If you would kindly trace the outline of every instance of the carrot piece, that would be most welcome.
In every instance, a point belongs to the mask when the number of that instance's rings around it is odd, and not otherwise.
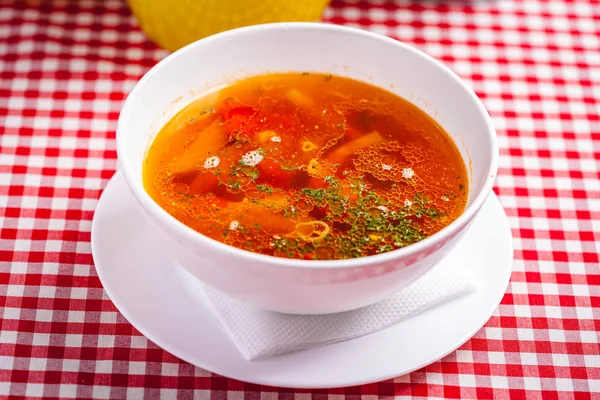
[[[228,138],[221,126],[220,121],[216,120],[202,131],[196,140],[192,142],[188,148],[188,151],[195,153],[205,153],[214,151],[223,146],[227,142]]]
[[[286,234],[295,230],[296,223],[290,219],[284,217],[273,213],[260,205],[246,202],[242,202],[240,203],[233,203],[227,208],[230,210],[229,217],[243,225],[250,226],[257,224],[269,234]]]
[[[196,165],[204,163],[209,153],[213,153],[214,152],[226,144],[228,140],[228,136],[225,130],[221,126],[220,122],[217,118],[210,125],[200,132],[199,136],[191,143],[177,162],[177,166],[173,172],[177,174],[198,169]]]
[[[376,130],[371,133],[364,135],[345,144],[331,152],[326,158],[334,162],[341,162],[346,158],[350,156],[358,149],[365,148],[370,146],[376,144],[381,141],[382,137]]]
[[[170,131],[177,131],[188,128],[199,123],[203,123],[206,118],[214,118],[215,112],[213,105],[219,100],[220,94],[219,92],[213,92],[191,103],[178,113],[167,123]]]

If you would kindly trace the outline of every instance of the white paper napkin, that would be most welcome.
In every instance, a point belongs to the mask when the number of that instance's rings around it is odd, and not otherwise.
[[[251,360],[317,347],[366,335],[383,329],[444,302],[473,290],[476,286],[475,274],[470,267],[443,262],[426,274],[388,299],[371,306],[356,310],[336,314],[308,316],[274,313],[258,309],[231,298],[205,285],[204,294],[224,329],[246,359]]]

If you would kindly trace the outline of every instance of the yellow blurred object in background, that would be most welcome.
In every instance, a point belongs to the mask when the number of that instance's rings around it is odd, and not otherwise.
[[[244,26],[273,22],[306,21],[319,21],[330,0],[127,0],[141,27],[150,38],[161,47],[173,51],[201,38],[223,31]]]

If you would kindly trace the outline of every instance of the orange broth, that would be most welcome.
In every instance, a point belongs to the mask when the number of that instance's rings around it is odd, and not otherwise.
[[[409,102],[383,89],[348,78],[314,73],[287,73],[251,77],[203,96],[186,107],[167,123],[155,138],[146,156],[143,171],[145,189],[160,206],[184,224],[211,238],[242,249],[273,256],[303,259],[345,259],[383,253],[415,243],[442,229],[462,213],[466,206],[468,177],[463,159],[447,133],[424,112]]]

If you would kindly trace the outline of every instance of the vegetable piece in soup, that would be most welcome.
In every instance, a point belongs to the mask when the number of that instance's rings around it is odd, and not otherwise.
[[[435,233],[449,224],[464,211],[468,194],[468,175],[461,155],[447,133],[424,112],[409,102],[383,89],[347,78],[313,73],[287,73],[258,76],[243,80],[198,99],[185,108],[162,128],[148,151],[143,169],[144,188],[160,206],[184,224],[211,238],[241,249],[272,256],[302,259],[346,259],[383,253],[410,245]]]

